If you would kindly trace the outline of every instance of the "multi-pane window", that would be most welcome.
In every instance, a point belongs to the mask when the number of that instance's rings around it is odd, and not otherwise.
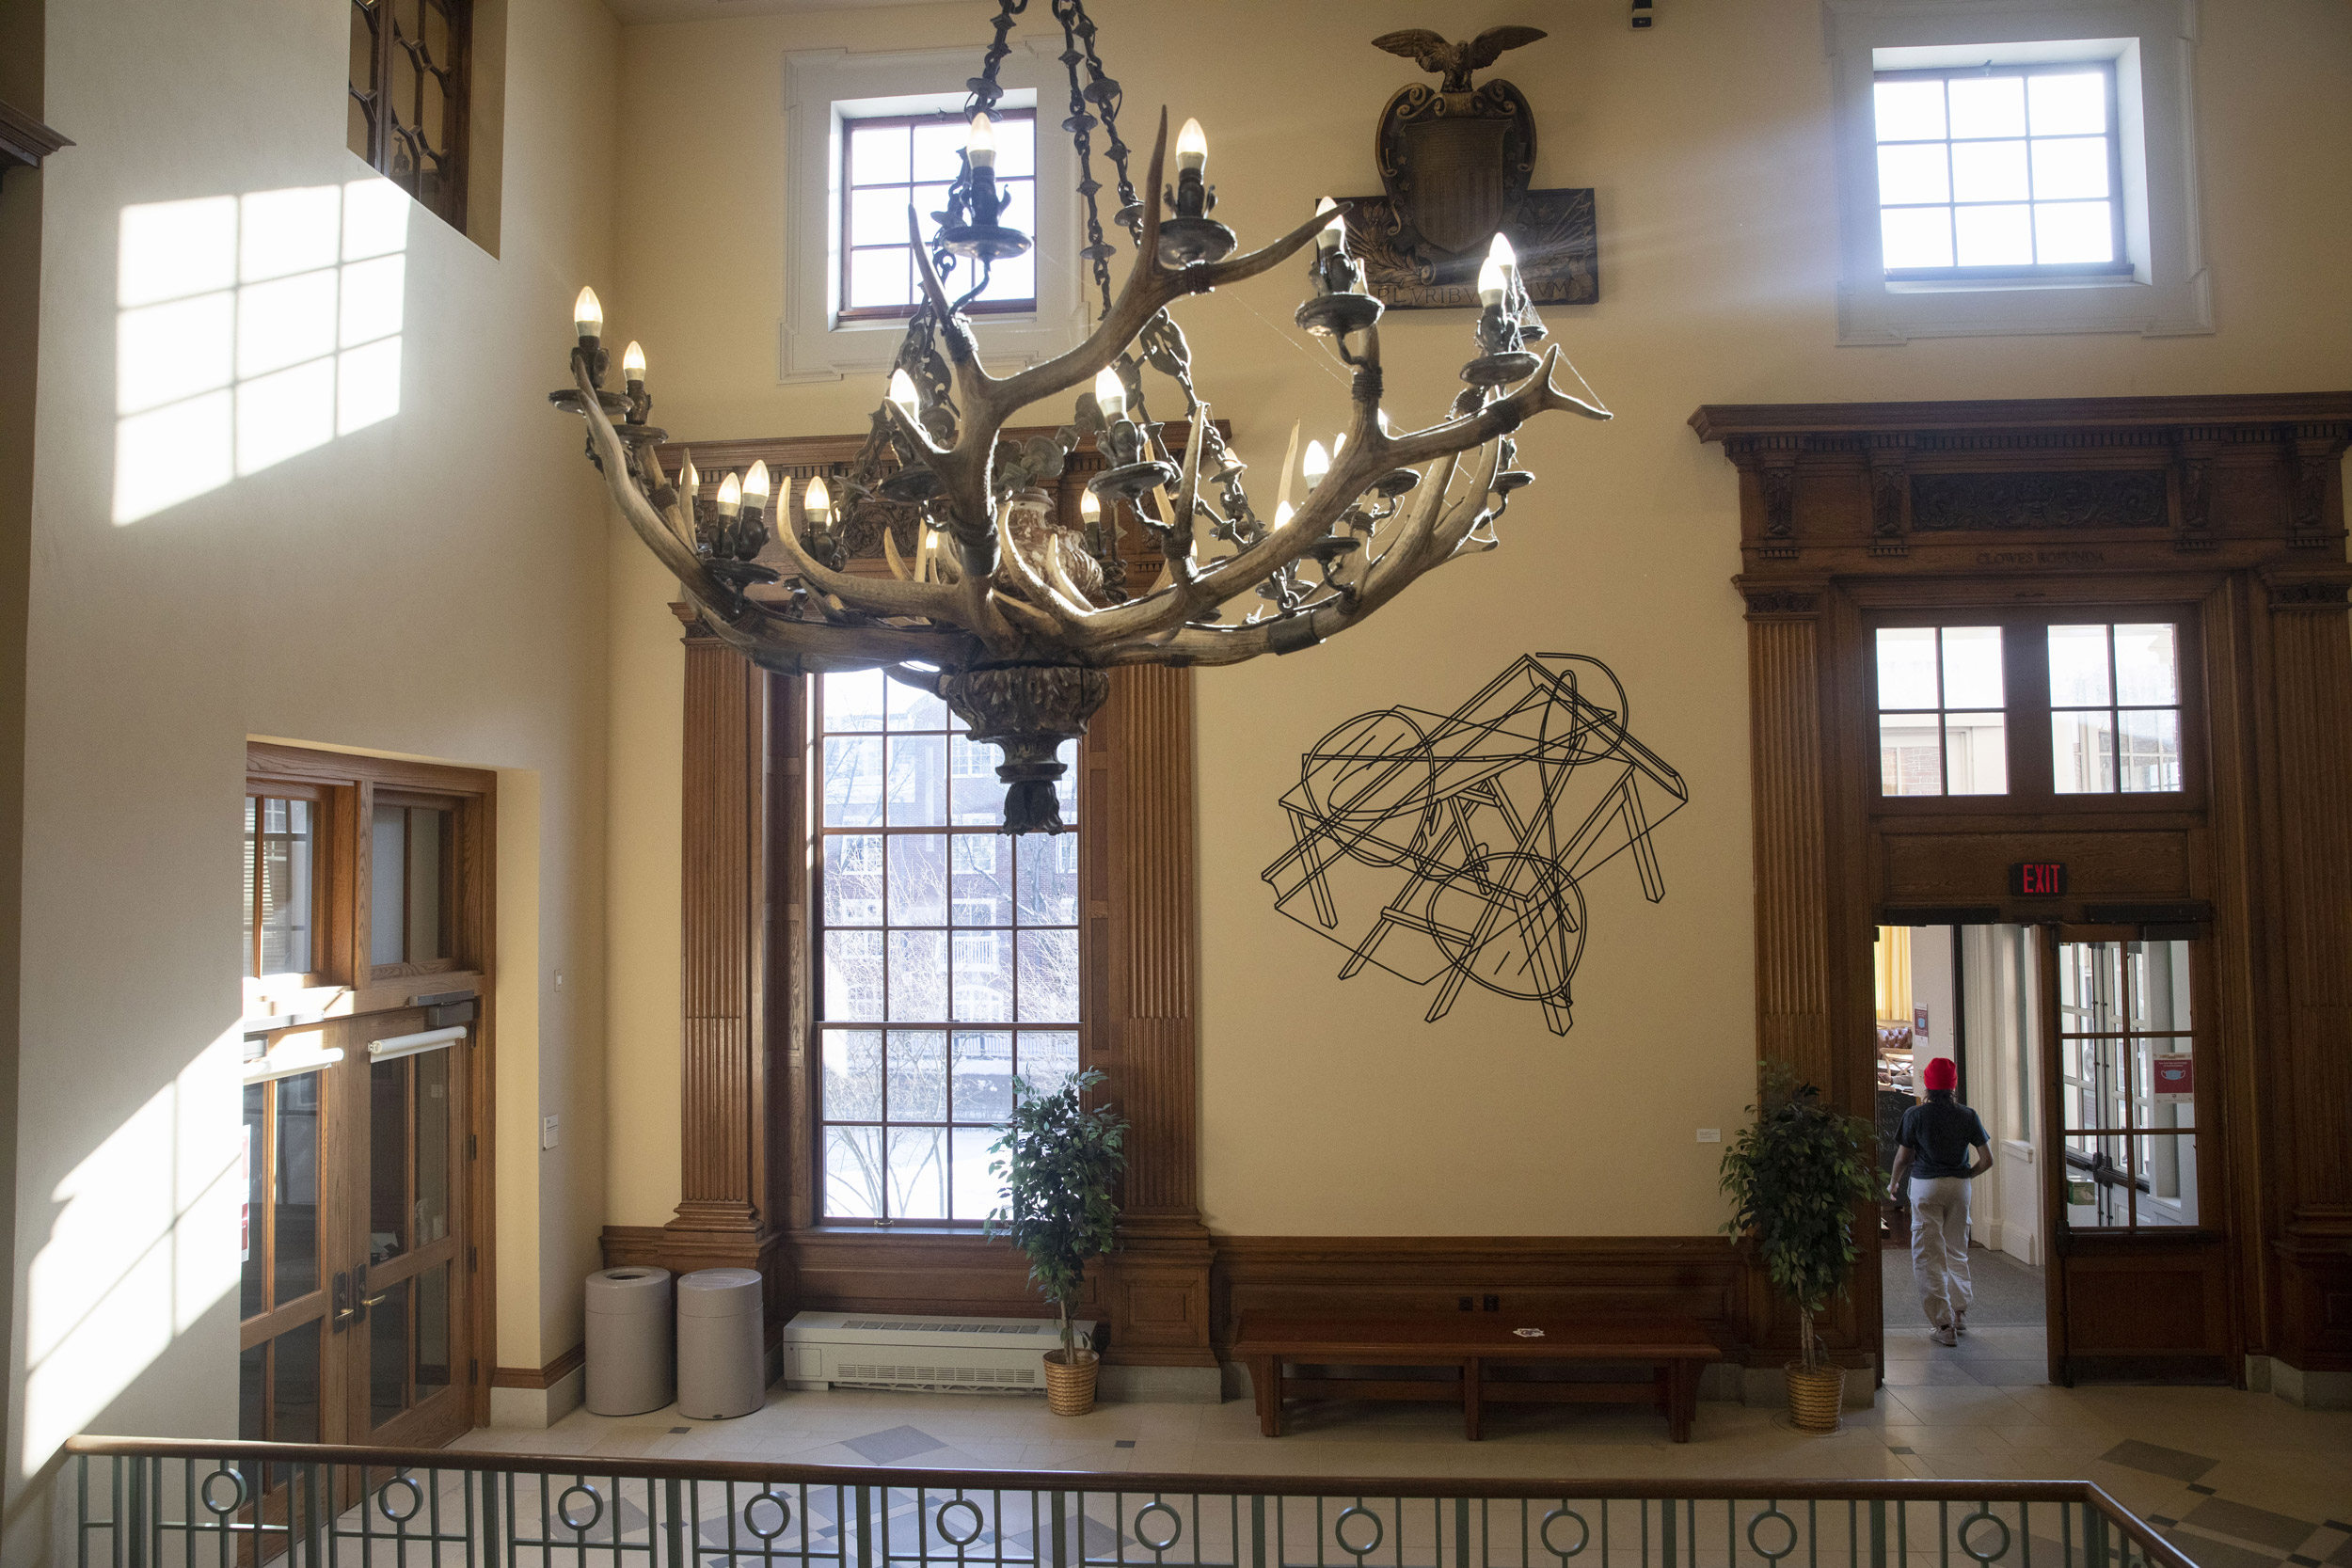
[[[953,114],[847,119],[842,128],[839,315],[846,320],[909,316],[921,297],[914,254],[909,241],[908,210],[912,206],[926,237],[937,230],[952,182],[961,170],[969,122]],[[996,147],[995,180],[1007,202],[997,221],[1035,238],[1035,114],[1022,109],[992,118]],[[1014,313],[1035,309],[1035,250],[994,262],[986,287],[966,309]],[[971,274],[961,273],[950,280],[950,293],[959,296],[970,287]],[[959,268],[978,263],[959,259]]]
[[[2175,628],[2171,624],[2057,625],[2048,628],[2054,786],[2058,794],[2179,792],[2182,783],[2180,698]]]
[[[440,217],[463,231],[466,224],[465,168],[468,65],[471,0],[351,0],[347,126],[348,148]]]
[[[244,798],[244,974],[247,978],[316,972],[315,937],[320,825],[318,803],[310,800],[249,794]]]
[[[818,1149],[823,1216],[842,1221],[978,1222],[999,1202],[988,1149],[1011,1105],[1013,1077],[1050,1091],[1078,1069],[1078,834],[1006,836],[999,828],[1006,786],[995,778],[993,747],[976,742],[938,699],[868,672],[820,677],[811,684],[818,839],[815,874],[819,979],[816,991],[821,1077]],[[1077,823],[1075,789],[1066,774],[1059,802],[1065,822]]]
[[[2122,239],[2121,165],[2112,62],[1881,72],[1873,87],[1883,261],[1889,278],[2129,272]]]
[[[1877,696],[1882,793],[1888,796],[1994,795],[2008,793],[2003,635],[2000,626],[1947,627],[1882,627],[1876,634]]]
[[[2133,1228],[2198,1224],[2189,947],[2185,941],[2065,942],[2058,947],[2059,1064],[2067,1224],[2075,1228]]]

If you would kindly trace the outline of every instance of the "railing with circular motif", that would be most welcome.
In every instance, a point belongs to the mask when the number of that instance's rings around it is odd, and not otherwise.
[[[923,1470],[90,1437],[73,1439],[76,1568],[2191,1568],[2189,1560],[2090,1482],[1831,1481],[1538,1481]]]

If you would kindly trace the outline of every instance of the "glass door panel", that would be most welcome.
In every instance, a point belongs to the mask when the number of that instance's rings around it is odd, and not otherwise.
[[[2058,951],[2058,1023],[2064,1223],[2073,1229],[2131,1229],[2198,1225],[2189,946],[2186,942],[2060,942]]]
[[[371,1441],[429,1444],[455,1435],[468,1426],[461,1383],[455,1376],[460,1348],[452,1313],[466,1259],[461,1249],[464,1042],[369,1064],[369,1219],[364,1380],[354,1398],[364,1401]]]

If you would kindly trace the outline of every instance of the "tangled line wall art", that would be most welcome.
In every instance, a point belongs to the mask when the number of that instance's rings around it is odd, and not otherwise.
[[[1263,873],[1282,912],[1350,951],[1338,974],[1346,980],[1372,965],[1418,985],[1438,985],[1425,1019],[1443,1019],[1469,984],[1540,1006],[1553,1034],[1571,1028],[1571,982],[1587,936],[1586,881],[1603,865],[1629,850],[1645,897],[1657,903],[1665,888],[1651,833],[1690,798],[1680,774],[1630,733],[1626,690],[1604,663],[1580,655],[1524,655],[1450,715],[1400,706],[1362,714],[1336,727],[1302,757],[1299,783],[1282,796],[1293,846]]]

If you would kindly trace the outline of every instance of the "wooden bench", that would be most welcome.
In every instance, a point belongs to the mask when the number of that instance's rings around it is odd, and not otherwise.
[[[1576,1320],[1483,1313],[1392,1319],[1283,1315],[1245,1313],[1232,1350],[1250,1366],[1262,1433],[1279,1436],[1284,1400],[1391,1400],[1460,1402],[1468,1440],[1479,1440],[1484,1405],[1489,1402],[1632,1402],[1652,1404],[1667,1418],[1674,1442],[1688,1442],[1693,1421],[1700,1371],[1722,1353],[1698,1323],[1681,1319]],[[1496,1366],[1522,1367],[1579,1363],[1647,1364],[1653,1376],[1642,1382],[1496,1381],[1488,1374]],[[1447,1369],[1440,1375],[1382,1378],[1292,1376],[1285,1369],[1295,1366]]]

